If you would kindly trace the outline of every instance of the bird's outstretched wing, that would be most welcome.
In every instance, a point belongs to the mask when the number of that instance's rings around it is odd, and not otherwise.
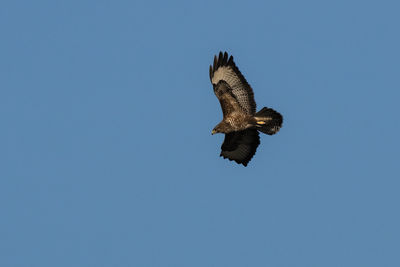
[[[227,159],[236,161],[239,164],[243,164],[245,167],[255,154],[257,148],[260,143],[259,132],[255,129],[246,129],[248,130],[234,132],[225,134],[225,138],[223,143],[221,147],[221,152],[220,156]]]
[[[228,54],[220,52],[219,55],[214,57],[214,61],[213,66],[210,66],[210,79],[214,87],[221,81],[224,81],[228,84],[232,91],[232,94],[239,104],[243,111],[250,115],[254,115],[256,111],[256,103],[254,99],[254,94],[252,89],[233,61],[233,57],[231,55],[228,59]]]

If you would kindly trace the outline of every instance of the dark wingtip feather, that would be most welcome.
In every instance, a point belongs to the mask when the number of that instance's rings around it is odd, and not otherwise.
[[[246,159],[242,161],[236,160],[237,159],[232,159],[226,156],[224,156],[221,152],[220,157],[224,157],[222,158],[227,159],[230,161],[235,161],[237,164],[241,164],[245,166],[246,168],[248,164],[251,159],[246,160],[248,159]]]
[[[243,160],[230,159],[230,158],[223,155],[222,154],[221,152],[220,157],[224,157],[222,158],[227,159],[230,161],[234,161],[238,164],[240,165],[241,164],[245,167],[247,167],[248,163],[250,162],[253,157],[252,155],[251,158],[247,158]]]
[[[223,65],[226,65],[228,59],[228,55],[227,52],[224,52],[223,59]]]
[[[228,63],[227,61],[227,65],[234,65],[233,58],[232,54],[229,58]]]
[[[213,69],[211,65],[210,64],[209,72],[209,76],[211,81],[212,81],[212,77]]]
[[[213,68],[213,72],[217,70],[219,67],[224,66],[230,65],[234,66],[233,60],[233,56],[229,56],[229,55],[226,51],[224,52],[221,51],[218,53],[219,54],[214,56]]]
[[[222,52],[220,52],[218,58],[218,66],[222,66],[223,60],[223,56]]]

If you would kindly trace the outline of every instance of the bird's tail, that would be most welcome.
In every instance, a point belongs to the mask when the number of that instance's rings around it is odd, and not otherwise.
[[[282,125],[283,119],[282,115],[276,111],[270,108],[265,107],[256,113],[254,117],[256,121],[256,125],[258,130],[266,134],[271,135],[272,135],[278,132]]]

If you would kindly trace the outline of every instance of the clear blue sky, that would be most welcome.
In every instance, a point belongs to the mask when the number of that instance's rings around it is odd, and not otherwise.
[[[2,1],[0,12],[0,163],[0,266],[62,267],[67,266],[180,266],[184,267],[225,266],[317,266],[400,266],[400,180],[399,163],[400,35],[400,4],[395,1],[55,1]],[[254,89],[258,107],[273,107],[284,115],[284,124],[280,133],[272,137],[263,135],[256,155],[246,168],[219,157],[222,135],[210,135],[211,130],[223,116],[208,77],[208,68],[215,54],[221,50],[232,53],[240,69]]]

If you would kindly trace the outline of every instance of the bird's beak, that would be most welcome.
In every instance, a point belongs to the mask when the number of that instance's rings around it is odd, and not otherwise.
[[[215,130],[212,130],[211,134],[213,135],[217,132]]]

